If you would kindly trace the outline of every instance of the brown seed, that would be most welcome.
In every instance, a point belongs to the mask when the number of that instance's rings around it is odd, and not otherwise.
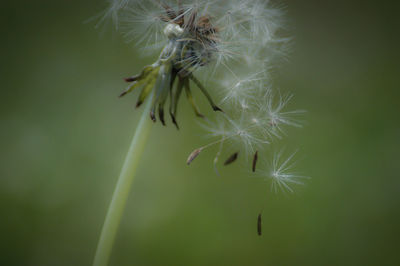
[[[225,166],[230,164],[236,161],[236,160],[238,156],[238,152],[236,152],[230,156],[224,163]]]
[[[256,151],[253,158],[252,169],[253,172],[257,171],[256,170],[256,166],[258,158],[258,151]]]
[[[187,165],[190,165],[193,160],[201,153],[202,149],[203,148],[199,148],[199,149],[194,150],[189,156],[187,160]]]

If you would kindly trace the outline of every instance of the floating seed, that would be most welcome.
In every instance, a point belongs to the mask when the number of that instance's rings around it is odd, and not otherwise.
[[[252,167],[252,171],[255,172],[256,170],[256,166],[258,158],[258,151],[256,151],[253,158]]]
[[[238,156],[238,152],[236,152],[230,156],[224,163],[225,166],[230,164],[236,161],[236,160]]]
[[[194,150],[189,156],[187,160],[187,165],[190,165],[193,160],[200,154],[203,149],[204,148],[201,148]]]

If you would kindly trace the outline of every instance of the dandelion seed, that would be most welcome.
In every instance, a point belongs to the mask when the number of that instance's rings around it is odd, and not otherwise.
[[[226,166],[236,161],[238,157],[238,152],[236,152],[230,156],[224,163],[225,167]]]
[[[203,149],[201,148],[194,150],[189,156],[187,160],[187,165],[190,165],[193,160],[201,153]]]
[[[271,179],[271,189],[276,192],[279,190],[284,191],[293,192],[291,185],[295,184],[300,185],[304,184],[302,180],[308,178],[301,175],[292,172],[295,162],[293,162],[293,158],[297,152],[292,153],[287,159],[283,160],[282,157],[283,151],[275,154],[272,161],[270,171],[264,174],[266,177]]]
[[[262,149],[265,145],[270,143],[267,137],[261,132],[258,120],[253,115],[253,110],[245,110],[241,109],[242,113],[237,117],[232,118],[227,116],[223,116],[219,122],[215,123],[209,123],[209,126],[205,125],[204,127],[212,132],[211,136],[219,137],[223,137],[226,141],[241,146],[241,150],[247,155],[254,154],[256,150]],[[217,124],[219,128],[214,127]]]
[[[256,170],[256,166],[258,159],[258,151],[256,151],[253,157],[252,167],[252,171],[255,172]]]
[[[279,100],[275,103],[273,94],[268,94],[270,95],[266,95],[266,101],[267,103],[265,107],[265,111],[268,115],[269,124],[275,129],[277,136],[281,133],[285,133],[281,127],[282,125],[286,125],[296,127],[302,127],[298,120],[298,116],[306,112],[303,110],[287,111],[283,111],[291,99],[292,99],[293,95],[287,95],[285,96],[279,95]]]
[[[223,97],[221,102],[225,102],[237,104],[241,104],[245,103],[245,99],[250,99],[255,100],[256,94],[259,89],[261,85],[264,78],[263,75],[263,71],[255,73],[251,73],[244,77],[229,77],[229,81],[226,81]],[[234,80],[234,82],[231,81]]]
[[[262,218],[261,213],[260,213],[257,218],[257,232],[260,237],[262,234]]]

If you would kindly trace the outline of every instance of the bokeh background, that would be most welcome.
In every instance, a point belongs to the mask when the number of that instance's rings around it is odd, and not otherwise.
[[[110,265],[399,265],[400,234],[399,91],[398,14],[399,6],[396,1],[285,1],[287,16],[295,38],[291,60],[283,64],[274,83],[284,91],[292,91],[296,96],[290,107],[308,109],[304,129],[291,131],[285,146],[299,150],[298,170],[312,178],[293,194],[274,194],[264,180],[251,177],[241,163],[221,169],[222,175],[217,177],[212,168],[213,152],[204,153],[189,167],[185,165],[186,156],[195,148],[207,143],[189,105],[183,100],[180,106],[181,131],[155,124],[135,182],[117,238]],[[131,95],[123,99],[116,98],[125,85],[121,78],[139,71],[144,64],[152,63],[153,58],[140,56],[132,43],[128,44],[116,33],[109,30],[95,30],[95,22],[83,23],[106,7],[104,1],[19,0],[2,2],[0,10],[1,47],[0,154],[0,265],[91,265],[101,228],[122,163],[141,111],[133,108],[136,97]],[[256,218],[263,205],[263,237],[256,235]],[[207,104],[198,97],[203,110],[208,110]]]

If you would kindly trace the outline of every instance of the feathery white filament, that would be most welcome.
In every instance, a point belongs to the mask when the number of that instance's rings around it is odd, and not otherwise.
[[[275,153],[273,157],[271,168],[269,173],[266,177],[271,179],[272,183],[271,189],[276,192],[279,190],[293,192],[291,185],[295,184],[300,185],[304,184],[301,180],[307,178],[293,172],[292,171],[295,164],[292,160],[296,153],[296,152],[293,153],[285,160],[282,159],[282,155],[283,151],[278,152],[280,153]]]

